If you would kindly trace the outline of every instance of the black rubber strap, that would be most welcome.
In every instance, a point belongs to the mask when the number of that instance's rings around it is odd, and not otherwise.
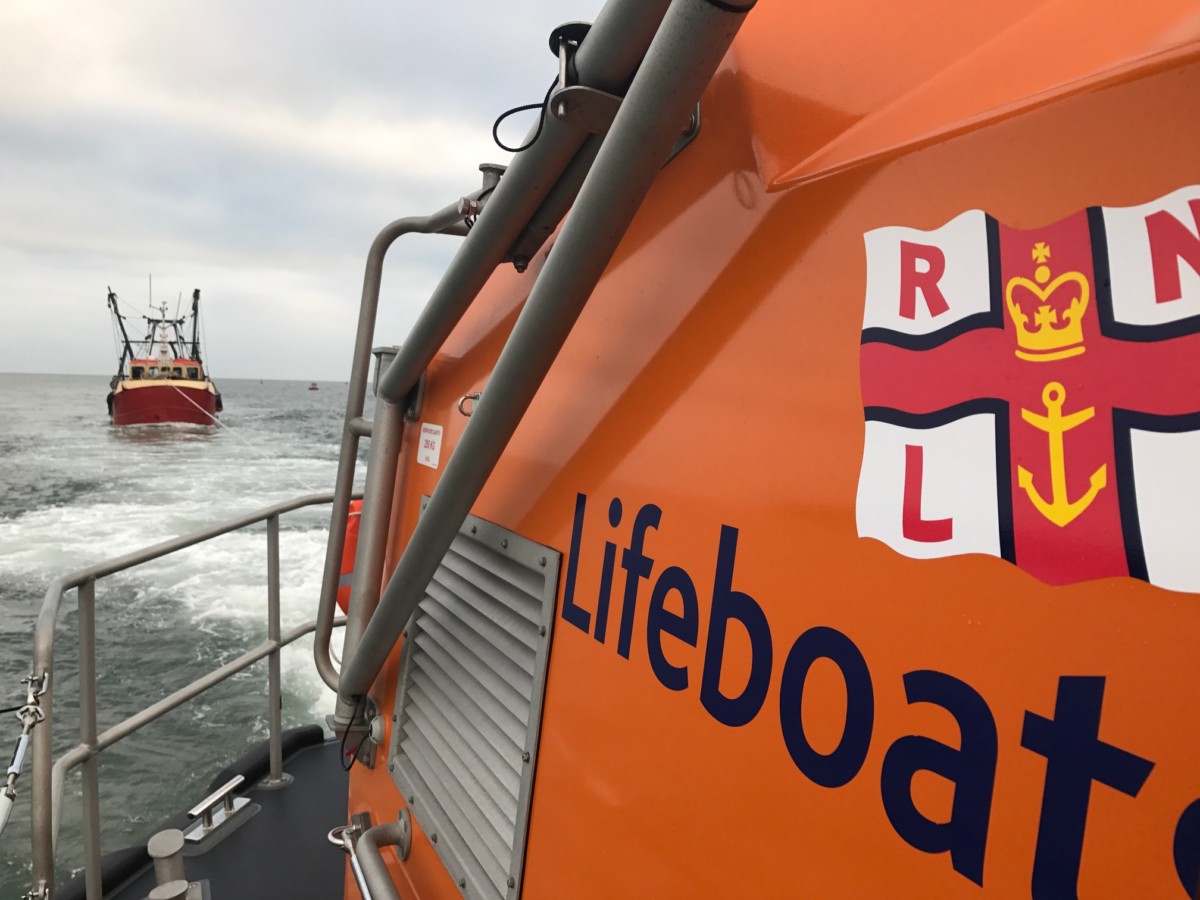
[[[744,13],[750,11],[756,4],[757,0],[749,0],[749,2],[740,4],[728,2],[728,0],[705,0],[711,5],[723,11],[733,13]]]

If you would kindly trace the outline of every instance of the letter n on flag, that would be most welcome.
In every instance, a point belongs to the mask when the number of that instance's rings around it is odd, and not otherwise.
[[[878,539],[905,556],[922,559],[964,554],[1002,557],[1051,585],[1130,575],[1173,590],[1200,593],[1200,187],[1191,186],[1134,208],[1093,207],[1046,226],[1012,229],[978,210],[967,211],[932,231],[890,225],[866,233],[867,276],[861,359],[865,438],[856,509],[859,536]]]

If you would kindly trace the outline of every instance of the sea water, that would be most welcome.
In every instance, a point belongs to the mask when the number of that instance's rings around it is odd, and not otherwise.
[[[313,392],[305,382],[218,379],[225,406],[219,425],[110,426],[106,411],[107,377],[0,374],[0,709],[23,702],[21,679],[31,670],[33,626],[51,580],[76,570],[285,500],[333,489],[347,389],[345,384],[322,384]],[[260,524],[101,580],[96,587],[99,726],[100,732],[262,642],[266,635],[266,529]],[[267,736],[266,661],[260,662],[100,754],[102,841],[104,852],[134,845],[164,819],[200,800],[215,773]],[[330,507],[320,505],[281,517],[281,602],[283,631],[314,618],[324,562]],[[76,596],[72,590],[64,598],[56,634],[54,756],[79,742]],[[284,728],[319,721],[332,709],[332,696],[314,670],[310,636],[282,653]],[[19,899],[30,886],[29,804],[32,762],[27,758],[12,819],[0,840],[0,900]],[[69,877],[82,862],[81,789],[78,768],[67,781],[58,851],[58,879]],[[15,713],[0,714],[0,753],[7,759],[21,729]]]

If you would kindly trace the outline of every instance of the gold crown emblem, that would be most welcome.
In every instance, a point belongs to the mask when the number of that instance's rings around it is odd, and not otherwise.
[[[1046,262],[1051,256],[1049,245],[1039,241],[1033,248],[1031,258],[1038,263],[1033,280],[1021,276],[1010,279],[1006,286],[1005,296],[1007,308],[1016,328],[1018,347],[1014,353],[1021,359],[1033,361],[1051,361],[1075,356],[1084,353],[1082,321],[1089,304],[1090,288],[1086,277],[1079,271],[1064,272],[1051,280],[1051,271]]]

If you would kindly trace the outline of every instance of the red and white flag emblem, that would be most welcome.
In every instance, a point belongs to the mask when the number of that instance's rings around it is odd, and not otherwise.
[[[867,278],[861,361],[866,437],[857,500],[858,532],[917,559],[979,552],[1004,558],[1047,583],[1060,584],[1113,576],[1133,576],[1176,591],[1200,591],[1200,189],[1193,185],[1138,207],[1087,209],[1043,228],[1011,229],[978,210],[967,211],[932,232],[891,226],[866,233]]]

